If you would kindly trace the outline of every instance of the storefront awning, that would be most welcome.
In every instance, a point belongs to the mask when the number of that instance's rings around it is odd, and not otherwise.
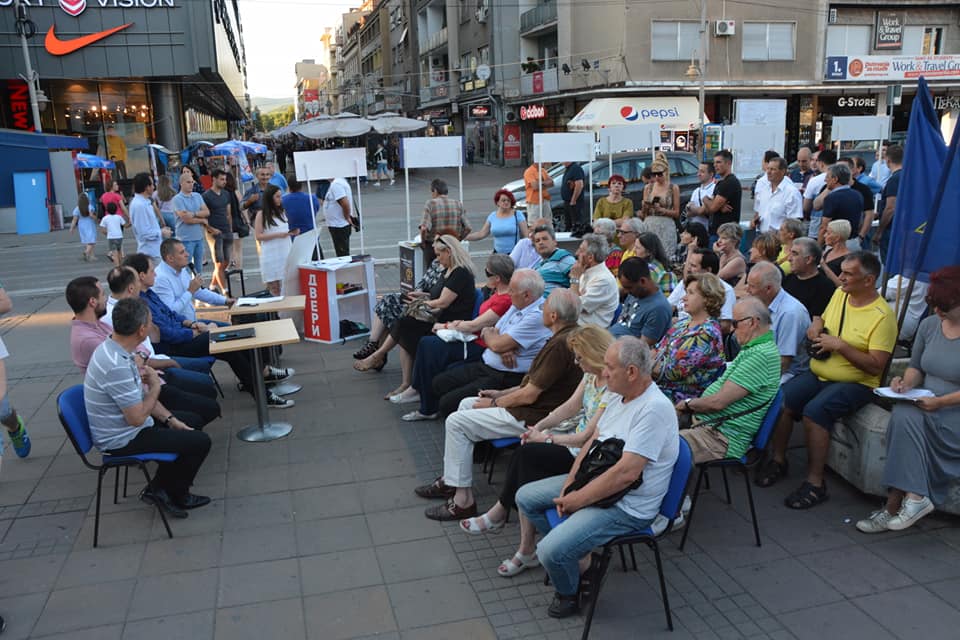
[[[596,98],[568,122],[567,128],[571,131],[596,131],[605,127],[638,124],[659,124],[663,130],[690,130],[699,128],[700,107],[697,98],[684,96],[676,97]],[[705,123],[710,121],[705,118]]]

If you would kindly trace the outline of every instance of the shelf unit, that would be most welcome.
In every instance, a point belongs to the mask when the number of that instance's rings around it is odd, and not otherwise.
[[[355,262],[349,257],[344,257],[306,263],[299,266],[301,291],[306,297],[306,306],[304,310],[304,340],[326,344],[335,344],[369,336],[368,332],[344,337],[340,336],[340,320],[350,320],[371,327],[374,316],[375,294],[374,269],[374,258],[367,257]],[[362,289],[338,296],[336,286],[338,281],[342,283],[359,283]]]

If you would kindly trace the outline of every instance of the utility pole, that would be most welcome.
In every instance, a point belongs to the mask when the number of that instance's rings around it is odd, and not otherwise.
[[[31,38],[35,32],[35,26],[29,19],[26,6],[22,0],[17,0],[17,17],[16,24],[18,33],[20,37],[26,72],[26,77],[22,76],[28,87],[35,132],[41,133],[42,129],[37,91],[38,78],[32,67],[27,41],[28,33]]]
[[[698,162],[703,160],[705,145],[704,135],[705,115],[705,84],[706,62],[707,30],[707,0],[700,0],[701,8],[700,26],[699,77],[698,97],[699,109]]]

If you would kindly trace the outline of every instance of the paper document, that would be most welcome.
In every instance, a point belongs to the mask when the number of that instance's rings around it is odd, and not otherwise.
[[[881,397],[897,400],[915,401],[921,398],[930,397],[936,396],[932,391],[926,389],[916,388],[903,393],[894,392],[891,387],[879,387],[874,389],[874,393]]]
[[[281,301],[285,298],[282,296],[278,296],[274,297],[259,298],[247,297],[242,297],[237,299],[234,306],[256,306],[262,304],[277,302]]]

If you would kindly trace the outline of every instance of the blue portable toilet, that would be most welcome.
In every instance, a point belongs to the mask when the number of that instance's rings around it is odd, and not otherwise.
[[[47,202],[47,176],[46,172],[31,171],[33,172],[14,172],[13,176],[16,213],[16,226],[18,235],[45,233],[50,232],[50,223]]]

